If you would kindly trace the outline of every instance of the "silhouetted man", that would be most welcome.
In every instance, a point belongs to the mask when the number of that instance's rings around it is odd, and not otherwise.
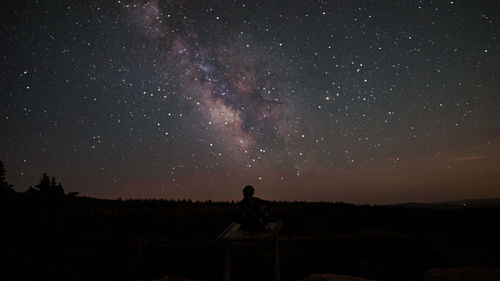
[[[241,225],[240,228],[241,230],[253,232],[262,231],[266,230],[266,224],[269,217],[269,202],[253,196],[255,191],[251,185],[244,186],[243,193],[244,197],[240,204],[241,215],[240,220]]]

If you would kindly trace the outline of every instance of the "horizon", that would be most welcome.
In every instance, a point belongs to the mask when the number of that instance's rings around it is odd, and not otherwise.
[[[56,177],[66,190],[97,198],[189,198],[193,200],[239,200],[243,186],[250,184],[256,188],[256,196],[271,200],[381,204],[452,201],[467,198],[500,198],[500,46],[498,39],[500,2],[409,1],[388,6],[368,1],[346,2],[290,1],[286,3],[259,0],[250,2],[216,1],[195,2],[151,0],[36,2],[22,0],[5,6],[1,13],[0,56],[2,63],[0,91],[0,158],[6,168],[6,178],[18,192],[38,183],[43,172]]]
[[[399,206],[415,204],[420,205],[461,204],[473,204],[478,202],[482,203],[494,201],[500,204],[500,197],[484,198],[479,197],[477,198],[462,198],[450,200],[413,201],[400,201],[380,203],[374,202],[354,202],[338,200],[330,201],[332,200],[292,200],[272,199],[255,196],[273,203],[309,203],[332,204],[343,204],[359,206]],[[71,190],[64,190],[64,194],[74,198],[91,199],[109,201],[142,201],[146,200],[159,201],[172,201],[177,202],[182,201],[186,201],[190,203],[223,203],[236,204],[241,201],[243,197],[232,199],[223,199],[219,200],[215,199],[197,199],[178,197],[179,198],[157,197],[118,197],[114,198],[98,197],[87,194],[81,194],[77,191]],[[29,189],[23,190],[16,189],[14,185],[13,188],[14,191],[19,194],[25,194],[29,193]]]
[[[275,202],[295,202],[318,203],[327,203],[332,204],[339,203],[343,204],[366,205],[377,205],[381,206],[388,205],[413,204],[428,204],[451,203],[458,202],[477,201],[500,200],[500,197],[468,197],[449,199],[451,198],[446,198],[443,200],[436,199],[417,201],[419,200],[409,200],[377,202],[361,201],[331,200],[325,200],[319,199],[315,200],[301,199],[290,199],[261,197],[257,192],[256,197]],[[210,201],[214,203],[224,203],[239,202],[242,198],[242,196],[231,198],[222,199],[212,198],[198,198],[196,199],[188,197],[124,197],[120,196],[116,197],[100,197],[99,194],[92,194],[82,193],[76,190],[68,189],[70,190],[65,189],[65,193],[77,192],[77,196],[87,198],[101,200],[123,201],[130,200],[158,200],[177,201],[188,200],[194,202],[205,202]],[[15,191],[20,193],[27,192],[29,188],[21,189],[12,186]]]

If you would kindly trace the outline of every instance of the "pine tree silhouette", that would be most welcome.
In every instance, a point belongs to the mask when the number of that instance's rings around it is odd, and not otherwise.
[[[64,195],[64,190],[61,184],[62,183],[56,183],[56,181],[55,177],[50,178],[47,174],[48,173],[43,173],[42,177],[39,182],[35,187],[38,191],[43,193],[50,194]]]
[[[35,188],[39,190],[37,191],[44,192],[49,192],[50,190],[50,179],[47,173],[43,173],[42,177],[37,185],[35,185]]]
[[[14,186],[10,184],[6,181],[5,177],[6,171],[2,161],[0,161],[0,193],[10,193],[14,192],[14,191],[12,187]]]

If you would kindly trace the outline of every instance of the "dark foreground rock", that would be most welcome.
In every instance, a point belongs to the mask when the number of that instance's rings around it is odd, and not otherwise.
[[[171,276],[167,275],[163,279],[149,280],[152,281],[205,281],[203,280],[192,280],[182,277],[175,276]]]
[[[484,267],[462,267],[458,268],[446,268],[434,269],[426,271],[425,277],[425,281],[496,281],[500,280],[500,268]]]
[[[342,275],[334,274],[313,274],[311,275],[305,279],[299,280],[302,281],[377,281],[375,280],[367,279],[358,277]]]

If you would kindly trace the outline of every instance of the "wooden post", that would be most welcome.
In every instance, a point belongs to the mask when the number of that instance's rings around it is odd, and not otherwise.
[[[239,230],[240,224],[233,222],[218,236],[218,241],[222,242],[224,246],[224,281],[231,281],[231,246],[254,245],[262,244],[262,245],[271,243],[271,246],[274,247],[274,278],[271,280],[280,281],[280,263],[279,240],[279,231],[282,226],[282,221],[268,223],[269,231],[252,233]]]
[[[228,243],[224,248],[224,281],[231,281],[231,247]]]
[[[280,257],[279,244],[279,240],[276,236],[274,243],[274,281],[280,281]]]

